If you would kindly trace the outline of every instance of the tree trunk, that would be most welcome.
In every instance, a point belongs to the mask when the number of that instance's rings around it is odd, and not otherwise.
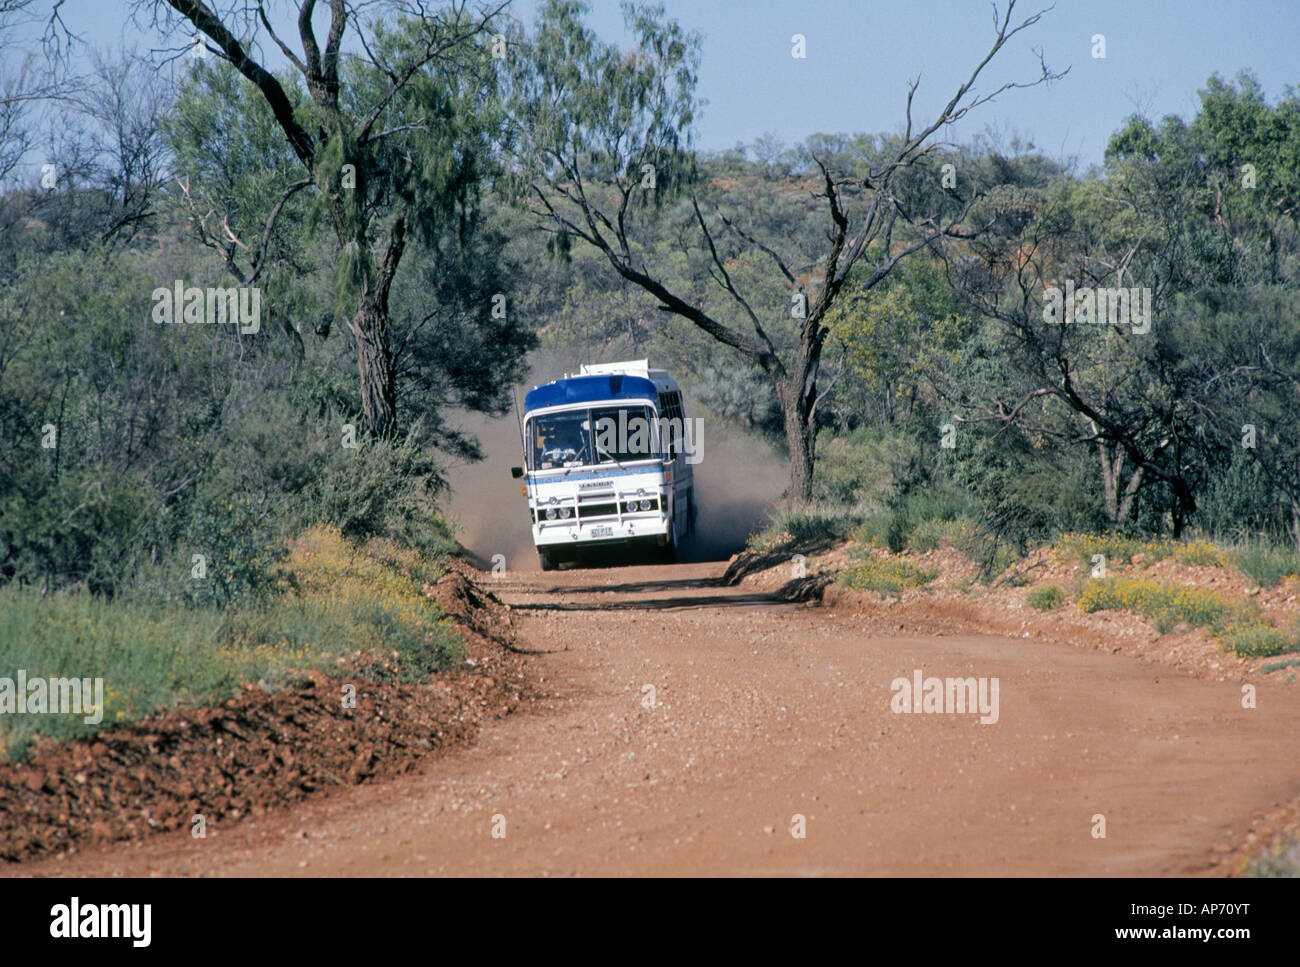
[[[1104,441],[1097,440],[1103,486],[1104,511],[1112,531],[1117,528],[1119,519],[1118,504],[1118,482],[1123,456],[1122,452],[1117,452],[1112,459]]]
[[[1172,512],[1173,535],[1175,539],[1181,538],[1186,525],[1198,508],[1193,493],[1185,480],[1180,477],[1176,477],[1170,482],[1176,499]]]
[[[792,505],[809,501],[812,496],[812,482],[814,463],[812,428],[798,394],[791,394],[791,401],[782,403],[784,430],[789,451],[790,471],[787,500]]]
[[[366,431],[377,437],[388,437],[396,427],[394,365],[389,345],[387,310],[368,294],[364,294],[359,302],[353,318],[351,328],[357,344],[357,356],[361,395]]]
[[[1103,486],[1104,509],[1111,531],[1117,530],[1122,523],[1130,518],[1134,501],[1141,486],[1145,468],[1139,467],[1130,474],[1121,496],[1120,485],[1124,470],[1124,451],[1116,444],[1107,444],[1099,439],[1098,448]],[[1095,422],[1092,426],[1095,434]]]
[[[356,340],[362,405],[366,431],[379,439],[391,436],[396,431],[395,370],[389,337],[389,294],[391,285],[404,250],[406,226],[405,215],[399,215],[391,227],[383,259],[364,282],[350,328]],[[364,234],[356,243],[362,247],[365,243]]]
[[[1132,506],[1141,485],[1144,474],[1144,468],[1139,467],[1130,477],[1119,507],[1117,521],[1125,521],[1131,518],[1132,512]]]
[[[809,351],[801,351],[793,373],[783,377],[774,377],[773,382],[782,411],[784,431],[789,454],[790,472],[787,501],[791,506],[811,501],[815,458],[815,431],[813,418],[816,401],[816,377],[819,366],[820,344],[815,342]]]

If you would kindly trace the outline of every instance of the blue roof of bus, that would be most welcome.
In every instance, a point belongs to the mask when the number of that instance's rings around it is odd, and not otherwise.
[[[627,374],[602,374],[571,377],[558,380],[535,387],[526,394],[524,408],[527,413],[540,408],[579,403],[629,399],[656,401],[658,393],[655,383],[650,379]]]

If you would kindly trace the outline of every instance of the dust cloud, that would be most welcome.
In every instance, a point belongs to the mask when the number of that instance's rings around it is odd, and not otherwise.
[[[782,496],[788,477],[784,458],[762,439],[731,427],[702,413],[684,392],[687,416],[704,418],[702,460],[694,466],[697,533],[680,548],[679,561],[725,560],[742,548],[748,536],[766,525],[768,512]],[[494,555],[504,555],[507,569],[529,571],[540,568],[531,538],[526,500],[521,494],[522,480],[512,479],[509,468],[523,464],[519,426],[513,411],[499,420],[472,413],[452,414],[451,423],[480,440],[485,459],[476,463],[461,462],[446,469],[450,492],[448,514],[476,566],[490,569]],[[529,380],[516,391],[522,414],[523,394],[534,385],[578,371],[578,363],[535,358]]]
[[[679,557],[683,561],[725,560],[741,549],[750,535],[766,526],[769,512],[782,497],[788,481],[788,470],[784,459],[764,440],[705,416],[703,460],[694,466],[697,527],[695,536],[683,545]],[[688,415],[696,413],[688,397],[686,403]]]

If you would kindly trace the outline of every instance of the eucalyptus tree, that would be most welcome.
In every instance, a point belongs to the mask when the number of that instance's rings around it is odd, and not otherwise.
[[[1040,57],[1037,77],[976,90],[988,64],[1014,37],[1038,23],[1041,12],[1015,23],[1013,0],[994,14],[992,43],[937,114],[927,122],[915,123],[911,108],[920,77],[911,83],[905,104],[903,133],[870,163],[854,171],[810,149],[802,160],[806,172],[796,190],[816,203],[812,213],[825,227],[811,247],[755,231],[745,216],[746,198],[722,192],[711,205],[696,175],[690,136],[699,105],[695,92],[700,38],[665,18],[662,7],[623,5],[635,46],[627,52],[600,40],[583,22],[585,6],[572,0],[547,0],[512,74],[514,131],[518,139],[517,176],[525,184],[535,213],[561,252],[580,242],[600,252],[622,279],[653,297],[659,309],[685,320],[764,374],[778,401],[790,460],[788,499],[797,503],[811,498],[816,415],[828,313],[851,276],[864,293],[887,277],[900,261],[946,237],[965,237],[976,229],[965,222],[974,198],[945,201],[932,210],[907,210],[898,192],[907,170],[927,164],[939,146],[936,134],[1003,92],[1057,79]],[[693,261],[709,289],[673,283],[672,271],[645,243],[648,222],[665,217],[678,218],[684,259]]]
[[[217,58],[234,68],[266,106],[290,163],[274,173],[279,182],[259,203],[256,219],[223,206],[200,178],[180,179],[199,239],[220,253],[230,273],[243,285],[254,285],[267,270],[279,218],[305,193],[312,211],[329,227],[338,246],[336,289],[354,342],[365,429],[383,437],[395,431],[397,366],[390,328],[390,293],[410,241],[435,244],[447,227],[475,218],[475,204],[496,135],[495,83],[489,34],[507,1],[472,8],[467,0],[455,0],[436,10],[419,1],[353,4],[345,0],[297,0],[291,5],[295,36],[281,35],[280,4],[232,2],[224,5],[202,0],[150,0],[164,27],[184,37],[174,54],[179,58]],[[197,132],[195,156],[221,154],[228,132],[216,125]],[[277,73],[273,56],[288,66]],[[250,228],[236,230],[237,219]]]
[[[1273,494],[1258,497],[1278,505],[1293,531],[1300,533],[1295,425],[1297,328],[1292,311],[1299,250],[1296,214],[1300,188],[1300,111],[1293,93],[1271,108],[1248,75],[1235,88],[1212,76],[1201,94],[1201,109],[1190,122],[1171,115],[1157,124],[1131,117],[1108,143],[1104,177],[1058,179],[1048,187],[1008,182],[982,203],[996,214],[996,228],[965,246],[946,249],[951,282],[993,326],[985,337],[995,364],[943,375],[967,422],[1014,429],[1055,446],[1086,446],[1096,454],[1105,519],[1112,528],[1129,527],[1154,511],[1153,526],[1168,524],[1176,535],[1196,519],[1200,497],[1244,452]],[[1150,316],[1120,320],[1115,295],[1141,293]],[[1047,304],[1050,294],[1091,310],[1063,316]]]

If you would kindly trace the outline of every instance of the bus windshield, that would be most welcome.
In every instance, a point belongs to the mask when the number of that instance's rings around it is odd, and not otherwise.
[[[532,470],[578,467],[650,459],[658,455],[653,410],[647,406],[608,406],[536,416],[528,419],[528,467]]]

